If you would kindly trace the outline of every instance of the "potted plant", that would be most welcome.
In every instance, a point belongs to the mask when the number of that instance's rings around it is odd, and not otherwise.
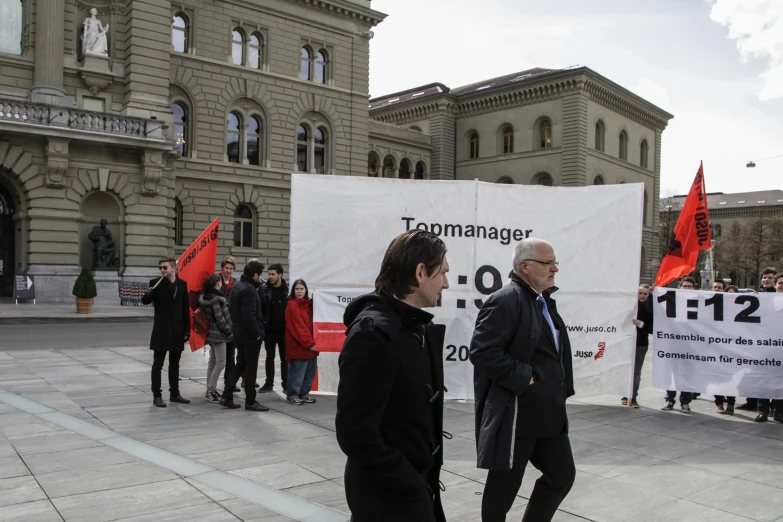
[[[77,313],[91,313],[93,301],[97,294],[96,284],[92,275],[88,268],[83,268],[74,285],[72,293],[76,298]]]

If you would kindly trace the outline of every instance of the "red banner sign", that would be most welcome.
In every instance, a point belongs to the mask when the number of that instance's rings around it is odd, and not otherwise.
[[[219,217],[214,220],[188,248],[177,261],[178,277],[187,283],[190,309],[191,315],[198,306],[198,300],[203,283],[207,276],[215,272],[218,242],[219,222]],[[193,329],[193,324],[191,320],[191,329],[189,341],[192,351],[196,351],[205,345],[205,336],[198,333]]]

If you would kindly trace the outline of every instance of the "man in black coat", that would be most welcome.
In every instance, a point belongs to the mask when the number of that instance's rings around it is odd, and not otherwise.
[[[272,391],[275,373],[275,354],[276,346],[279,353],[281,374],[281,385],[283,392],[287,392],[288,363],[286,357],[286,328],[285,315],[289,290],[289,286],[283,276],[284,272],[281,264],[271,264],[268,269],[268,281],[259,287],[264,311],[265,327],[265,339],[264,344],[266,353],[265,366],[265,383],[258,392],[267,393]]]
[[[257,290],[264,267],[263,263],[252,261],[245,266],[240,280],[233,287],[229,296],[229,308],[231,315],[233,336],[237,349],[237,358],[235,366],[229,378],[226,382],[224,391],[220,400],[220,405],[232,409],[240,407],[233,402],[233,392],[240,377],[247,383],[255,383],[261,344],[264,338],[264,328],[260,297]],[[250,385],[245,388],[246,397],[245,410],[260,412],[269,411],[269,408],[260,404],[256,400],[256,390],[254,386]]]
[[[374,293],[355,299],[347,308],[343,319],[349,330],[339,358],[339,381],[335,424],[338,443],[348,458],[344,477],[346,496],[353,522],[445,522],[440,496],[439,475],[443,460],[443,368],[442,355],[445,327],[432,324],[433,315],[421,309],[436,306],[442,290],[448,288],[446,250],[445,244],[434,234],[420,230],[404,232],[393,240],[384,257]]]
[[[558,268],[553,247],[543,240],[528,237],[516,246],[510,283],[490,296],[479,311],[469,354],[474,367],[474,386],[476,406],[476,433],[478,468],[489,469],[482,501],[482,522],[504,522],[521,484],[527,463],[531,462],[544,475],[537,480],[523,516],[523,522],[549,522],[574,482],[575,468],[568,433],[566,398],[574,394],[571,350],[566,328],[551,297]]]
[[[159,261],[161,278],[151,280],[148,289],[142,297],[142,304],[154,304],[154,322],[151,336],[150,349],[154,351],[154,360],[151,373],[151,387],[154,397],[153,404],[158,407],[167,407],[162,398],[161,381],[161,373],[167,352],[169,356],[168,377],[169,381],[170,401],[185,404],[191,402],[180,395],[178,384],[179,380],[179,364],[184,347],[190,336],[190,313],[187,284],[176,276],[176,261],[171,258],[164,258]]]

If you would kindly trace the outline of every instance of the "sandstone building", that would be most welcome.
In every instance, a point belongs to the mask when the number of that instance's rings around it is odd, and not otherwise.
[[[464,179],[476,177],[490,181],[574,185],[644,181],[649,201],[658,201],[661,134],[671,116],[588,69],[535,70],[458,89],[436,84],[369,101],[369,45],[373,27],[387,16],[374,10],[368,0],[0,0],[0,298],[9,296],[14,273],[35,275],[38,299],[45,302],[71,301],[71,286],[81,267],[91,267],[90,229],[105,217],[121,257],[115,271],[98,273],[99,298],[115,302],[120,281],[145,281],[157,273],[157,258],[178,255],[216,217],[221,217],[220,255],[233,254],[241,262],[253,256],[268,262],[287,262],[291,172],[319,175],[382,175],[401,178]],[[105,56],[86,53],[81,38],[92,7],[103,26],[108,25]],[[652,250],[656,216],[646,218],[645,249]]]

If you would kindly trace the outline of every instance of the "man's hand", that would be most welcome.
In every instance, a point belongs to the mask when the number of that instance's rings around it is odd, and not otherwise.
[[[187,343],[189,340],[190,334],[188,333],[186,334],[185,334],[183,343]]]
[[[643,324],[642,321],[635,319],[634,318],[633,323],[634,325],[638,327],[642,325]]]
[[[310,347],[309,350],[312,351],[316,351],[316,345],[314,345]]]
[[[534,378],[532,375],[529,383],[529,385],[530,385],[534,384],[535,380],[534,382]]]

